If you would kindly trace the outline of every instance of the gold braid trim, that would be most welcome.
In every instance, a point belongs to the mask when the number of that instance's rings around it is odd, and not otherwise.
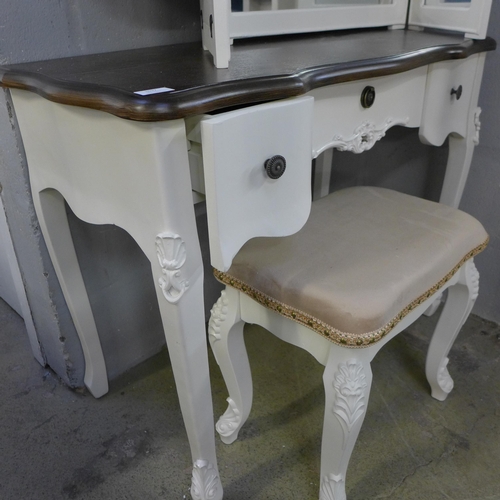
[[[236,278],[226,273],[214,269],[214,276],[222,283],[232,287],[244,293],[265,307],[314,331],[337,345],[353,348],[362,348],[378,342],[390,333],[398,323],[417,307],[427,300],[446,284],[468,260],[474,257],[485,249],[489,241],[488,237],[485,242],[475,248],[465,255],[456,266],[432,287],[413,301],[383,327],[375,331],[360,334],[343,332],[333,327],[309,314],[278,301]]]

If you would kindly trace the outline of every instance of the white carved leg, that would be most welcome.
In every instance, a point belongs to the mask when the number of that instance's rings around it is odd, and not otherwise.
[[[475,113],[471,114],[470,122],[468,128],[467,137],[463,138],[452,134],[449,138],[449,152],[445,176],[440,198],[440,202],[458,209],[469,171],[475,146],[479,143],[479,134],[481,126],[480,121],[481,108],[477,108]]]
[[[68,224],[63,196],[56,191],[48,189],[34,195],[34,203],[41,229],[53,264],[82,346],[85,362],[84,384],[95,398],[102,396],[108,392],[108,380],[104,357],[89,300],[78,262]]]
[[[217,423],[216,428],[224,443],[230,444],[236,440],[240,429],[247,419],[252,405],[253,391],[250,368],[243,337],[244,322],[240,320],[240,309],[239,292],[228,286],[212,309],[209,325],[209,335],[211,346],[224,378],[229,394],[228,402],[229,406]]]
[[[323,378],[325,389],[325,410],[321,457],[321,469],[320,500],[346,500],[345,485],[346,474],[349,461],[366,413],[372,379],[370,364],[372,349],[351,350],[332,345]]]
[[[159,266],[153,263],[152,267],[165,334],[168,349],[182,413],[193,459],[193,468],[191,492],[193,500],[222,500],[223,492],[216,463],[214,428],[212,401],[209,382],[209,373],[203,299],[203,275],[201,265],[198,273],[186,279],[182,263],[184,259],[183,243],[179,236],[163,234],[156,239]]]
[[[470,168],[475,147],[479,144],[479,140],[481,125],[480,118],[481,108],[477,107],[469,119],[467,137],[463,137],[455,135],[450,135],[448,139],[449,151],[445,176],[439,202],[458,209],[463,192]],[[441,295],[425,313],[428,317],[432,315],[437,311],[441,303]]]
[[[426,375],[432,391],[432,396],[440,401],[444,401],[453,388],[453,381],[447,369],[448,359],[448,354],[460,330],[470,313],[478,295],[479,285],[479,275],[472,258],[461,268],[458,283],[448,289],[448,297],[433,335],[428,351],[426,365]]]

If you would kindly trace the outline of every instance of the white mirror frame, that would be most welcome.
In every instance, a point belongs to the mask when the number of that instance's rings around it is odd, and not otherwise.
[[[444,4],[443,0],[411,0],[409,19],[409,26],[430,27],[440,29],[451,30],[464,33],[466,38],[485,39],[490,12],[492,4],[492,0],[471,0],[467,3],[457,2],[451,2]]]
[[[283,10],[272,10],[237,12],[231,12],[231,0],[201,0],[203,21],[203,27],[202,31],[204,47],[213,54],[215,66],[219,68],[228,67],[230,56],[230,44],[232,39],[263,36],[324,31],[342,29],[390,26],[404,27],[406,20],[408,0],[394,0],[390,3],[371,5],[339,5]]]
[[[216,68],[227,68],[230,60],[230,46],[234,38],[241,38],[359,28],[390,26],[397,28],[405,28],[409,2],[409,26],[426,27],[463,32],[467,38],[485,39],[492,0],[471,0],[467,3],[438,0],[393,0],[389,3],[352,5],[325,5],[308,8],[235,12],[231,12],[231,0],[200,0],[202,13],[202,35],[204,48],[212,53]],[[309,2],[313,0],[300,0]]]

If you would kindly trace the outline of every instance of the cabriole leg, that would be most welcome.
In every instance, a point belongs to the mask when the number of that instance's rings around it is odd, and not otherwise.
[[[447,369],[448,359],[448,354],[460,330],[470,313],[478,295],[479,285],[479,275],[472,258],[461,268],[459,279],[456,285],[452,286],[448,289],[448,297],[434,332],[428,351],[426,363],[426,376],[431,387],[432,395],[437,400],[444,401],[453,388],[453,381]]]
[[[243,336],[244,323],[240,318],[239,292],[228,286],[212,309],[209,325],[209,335],[211,346],[229,392],[228,407],[217,423],[216,428],[224,443],[230,444],[236,440],[240,429],[247,419],[252,405],[253,391],[250,368]]]
[[[153,265],[153,274],[155,278],[158,300],[164,328],[167,346],[171,362],[182,414],[190,445],[193,462],[191,493],[193,500],[222,500],[223,493],[216,461],[212,403],[209,381],[209,375],[203,301],[203,275],[201,267],[197,275],[189,276],[189,281],[183,279],[181,265],[178,269],[169,271],[170,276]],[[169,263],[175,262],[170,258]]]
[[[99,337],[84,282],[82,277],[68,223],[65,208],[64,199],[58,191],[47,189],[38,194],[34,193],[34,203],[41,229],[55,270],[82,346],[85,362],[84,384],[95,398],[99,398],[108,392],[108,384],[107,371]]]
[[[333,345],[330,349],[329,357],[323,376],[326,397],[321,456],[321,471],[320,500],[346,500],[345,485],[346,474],[349,461],[366,413],[372,379],[368,349],[358,350],[350,350]]]

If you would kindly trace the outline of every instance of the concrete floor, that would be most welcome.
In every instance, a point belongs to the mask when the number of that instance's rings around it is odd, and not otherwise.
[[[0,299],[0,369],[3,379],[0,389],[0,500],[36,500],[67,499],[112,500],[187,499],[190,482],[190,457],[166,350],[112,383],[110,393],[98,401],[84,391],[71,391],[61,384],[50,371],[39,366],[31,356],[22,320]],[[425,350],[435,318],[423,318],[385,347],[373,363],[374,379],[368,413],[348,470],[347,495],[349,500],[393,499],[402,500],[500,500],[500,363],[500,327],[471,316],[451,353],[450,371],[455,380],[455,389],[444,404],[431,399],[423,371]],[[262,330],[251,327],[246,335],[254,375],[255,397],[253,411],[237,442],[228,447],[217,440],[219,465],[225,489],[225,500],[306,500],[318,498],[319,456],[323,408],[322,368],[306,353],[284,344]],[[211,358],[215,414],[224,412],[226,392],[216,365]]]

